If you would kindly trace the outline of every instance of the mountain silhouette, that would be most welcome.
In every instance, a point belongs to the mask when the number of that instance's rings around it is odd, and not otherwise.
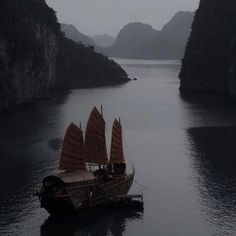
[[[101,50],[101,52],[109,56],[129,58],[140,59],[179,59],[183,57],[186,44],[191,31],[191,27],[193,19],[194,13],[192,12],[178,12],[163,28],[162,30],[155,30],[151,25],[138,22],[132,23],[127,24],[119,33],[116,40],[115,44],[107,48]]]
[[[95,44],[93,40],[88,36],[80,32],[79,31],[74,25],[70,24],[66,24],[62,23],[61,25],[61,29],[63,33],[64,32],[66,37],[78,43],[81,43],[85,45],[86,46],[90,45],[95,46]]]
[[[114,44],[115,42],[115,38],[107,34],[102,34],[104,35],[96,35],[90,36],[95,43],[97,45],[101,47],[108,47]]]

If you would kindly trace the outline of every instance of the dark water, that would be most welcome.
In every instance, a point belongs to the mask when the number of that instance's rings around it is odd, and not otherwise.
[[[0,118],[0,155],[1,159],[0,172],[0,235],[102,235],[154,235],[162,236],[236,235],[236,106],[222,97],[181,97],[178,91],[179,82],[177,77],[180,66],[177,62],[165,62],[125,60],[118,60],[131,77],[136,77],[140,79],[121,86],[93,89],[74,90],[70,94],[55,99],[39,102],[33,110],[23,111],[8,115]],[[108,141],[114,116],[120,116],[122,120],[127,147],[125,147],[126,155],[134,164],[136,168],[136,181],[148,187],[144,193],[145,209],[143,214],[133,211],[122,210],[118,211],[101,210],[89,216],[60,219],[51,218],[39,205],[38,199],[31,196],[33,189],[38,186],[43,177],[56,171],[58,164],[59,149],[62,137],[68,124],[72,121],[78,124],[81,120],[84,128],[90,111],[93,106],[104,104],[104,115],[107,121],[107,129]],[[132,189],[134,193],[142,191],[143,187],[135,183]]]

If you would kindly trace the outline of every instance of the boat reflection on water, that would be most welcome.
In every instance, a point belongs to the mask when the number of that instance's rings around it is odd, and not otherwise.
[[[58,217],[51,216],[47,219],[41,227],[41,236],[49,236],[54,235],[61,236],[59,235],[76,236],[87,236],[85,235],[94,236],[92,235],[101,236],[111,235],[118,236],[122,236],[126,229],[126,222],[138,221],[142,220],[143,216],[143,210],[129,208],[115,209],[111,209],[104,207],[100,209],[93,212],[85,213],[77,215],[65,216],[56,216]]]
[[[236,211],[236,143],[235,141],[236,127],[202,127],[200,128],[191,128],[187,130],[188,143],[189,143],[193,159],[193,166],[197,173],[196,174],[197,178],[196,184],[201,196],[202,201],[201,204],[206,213],[211,215],[212,223],[226,227],[228,225],[230,230],[235,229]]]

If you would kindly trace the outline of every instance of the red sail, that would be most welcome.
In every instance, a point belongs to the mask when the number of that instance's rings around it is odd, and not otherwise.
[[[83,140],[83,134],[82,130],[75,125],[76,124],[71,123],[66,132],[63,143],[60,160],[59,169],[63,170],[72,171],[86,169],[86,164],[84,159]]]
[[[105,122],[102,116],[99,112],[95,106],[91,113],[87,124],[85,136],[85,158],[86,162],[90,163],[99,164],[107,164],[108,162],[106,146],[105,129]]]
[[[115,164],[125,163],[124,155],[123,150],[122,133],[122,127],[120,121],[119,122],[116,118],[113,124],[112,135],[111,147],[110,156],[110,163]]]

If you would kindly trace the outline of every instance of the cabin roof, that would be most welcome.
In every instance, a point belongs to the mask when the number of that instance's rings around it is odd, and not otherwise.
[[[64,183],[70,183],[83,181],[87,181],[94,180],[95,178],[94,174],[91,172],[87,170],[77,170],[79,171],[67,172],[63,172],[58,174],[57,177],[61,179]]]

